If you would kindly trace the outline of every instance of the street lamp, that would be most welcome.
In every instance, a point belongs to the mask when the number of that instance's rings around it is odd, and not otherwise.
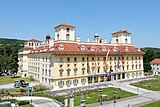
[[[99,89],[100,95],[100,105],[102,105],[102,94],[103,90],[101,88]]]
[[[114,107],[115,107],[116,101],[116,99],[114,99],[113,104],[114,102]]]

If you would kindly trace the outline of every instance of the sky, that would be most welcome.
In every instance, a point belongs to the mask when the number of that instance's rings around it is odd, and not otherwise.
[[[34,38],[41,40],[44,40],[46,35],[49,33],[54,38],[54,27],[60,24],[65,22],[72,25],[76,26],[75,36],[80,36],[82,41],[86,41],[87,38],[93,39],[94,34],[97,33],[99,34],[100,38],[107,38],[107,42],[111,40],[111,33],[120,30],[127,30],[132,33],[132,43],[137,47],[155,47],[160,48],[160,0],[0,0],[0,38],[10,38],[21,39],[26,40]]]

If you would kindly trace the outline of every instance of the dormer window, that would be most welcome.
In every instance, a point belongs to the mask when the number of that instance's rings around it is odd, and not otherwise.
[[[128,47],[127,48],[126,46],[125,51],[128,51]]]
[[[81,46],[81,50],[85,50],[85,46]]]
[[[95,51],[95,47],[91,47],[91,51]]]
[[[70,28],[66,28],[66,31],[69,32],[70,30]]]
[[[59,46],[59,50],[64,50],[64,48],[63,44],[60,44]]]
[[[116,47],[115,48],[114,46],[113,51],[116,51]]]
[[[102,47],[102,51],[106,51],[106,48],[104,47]]]

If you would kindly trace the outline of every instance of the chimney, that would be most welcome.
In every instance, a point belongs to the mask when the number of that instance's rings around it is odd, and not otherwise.
[[[87,42],[89,42],[89,38],[87,38]]]
[[[94,41],[95,43],[99,43],[99,36],[96,32],[96,34],[94,34]]]

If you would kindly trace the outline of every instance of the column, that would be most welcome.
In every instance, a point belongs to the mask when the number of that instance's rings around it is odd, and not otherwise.
[[[120,74],[120,78],[122,81],[122,74]]]
[[[98,76],[98,83],[100,83],[100,76]]]
[[[116,76],[116,80],[118,80],[118,74],[114,75]]]
[[[94,82],[94,77],[92,77],[92,85]]]

